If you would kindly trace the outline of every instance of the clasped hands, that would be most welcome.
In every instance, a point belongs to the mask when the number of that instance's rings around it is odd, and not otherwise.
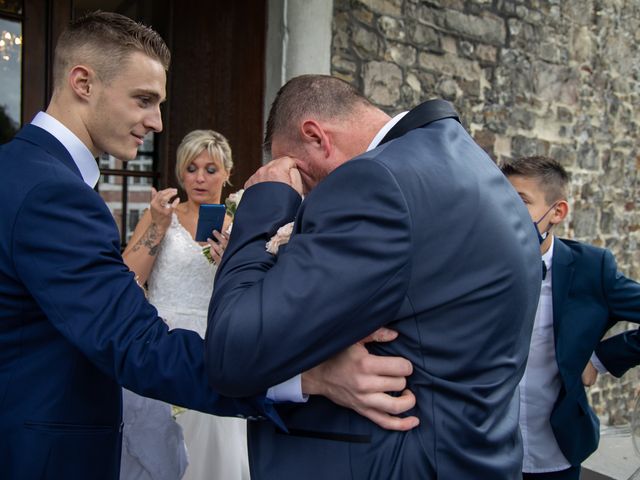
[[[285,183],[295,189],[300,195],[304,195],[304,189],[302,179],[299,171],[296,166],[296,162],[294,158],[288,156],[284,156],[275,159],[264,165],[255,172],[245,183],[244,188],[246,189],[255,184],[265,182],[280,182]]]

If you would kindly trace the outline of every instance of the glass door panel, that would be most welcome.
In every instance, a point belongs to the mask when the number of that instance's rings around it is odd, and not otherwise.
[[[21,74],[22,52],[22,21],[3,17],[0,9],[0,85],[3,85],[0,89],[0,144],[5,143],[17,132],[21,124],[21,89],[22,79]]]

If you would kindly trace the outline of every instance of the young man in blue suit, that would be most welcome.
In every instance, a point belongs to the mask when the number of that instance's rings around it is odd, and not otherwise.
[[[292,405],[277,407],[290,433],[279,433],[267,422],[249,422],[250,471],[254,480],[282,478],[387,480],[392,479],[473,479],[514,480],[520,476],[522,459],[516,389],[525,366],[541,280],[539,248],[528,213],[501,171],[464,130],[449,102],[432,100],[392,119],[345,82],[329,76],[307,75],[291,79],[279,92],[269,115],[265,145],[275,159],[251,177],[234,221],[234,230],[218,272],[206,339],[208,370],[213,385],[229,395],[247,395],[299,372],[295,368],[320,361],[382,325],[390,325],[401,333],[393,343],[371,347],[380,354],[405,356],[415,368],[407,384],[418,400],[412,414],[418,417],[421,425],[407,432],[387,432],[353,412],[316,396],[302,409]],[[265,243],[282,224],[295,221],[290,241],[276,257],[265,251]]]
[[[8,143],[0,147],[0,368],[0,477],[4,479],[116,479],[119,473],[121,440],[121,385],[143,395],[215,414],[268,417],[276,424],[282,425],[272,403],[262,394],[241,400],[222,398],[208,386],[204,366],[204,345],[197,333],[181,330],[169,332],[121,259],[117,228],[105,204],[93,189],[99,175],[95,157],[105,151],[121,159],[133,159],[147,132],[162,130],[160,104],[164,100],[169,51],[157,33],[119,14],[96,12],[75,21],[59,40],[54,60],[54,93],[46,112],[41,112]],[[389,361],[369,355],[361,344],[356,346],[302,377],[304,381],[312,380],[305,393],[324,393],[339,402],[347,403],[391,428],[409,429],[411,422],[390,416],[413,405],[410,395],[399,399],[381,392],[402,389],[412,366],[402,358]]]
[[[567,217],[569,209],[567,194],[569,178],[564,168],[553,159],[539,156],[513,160],[502,164],[501,168],[525,203],[540,235],[540,250],[545,271],[526,370],[520,385],[521,398],[520,422],[524,446],[523,479],[570,480],[579,479],[581,463],[597,448],[599,437],[599,421],[588,404],[583,384],[590,385],[595,381],[595,370],[590,359],[603,371],[608,371],[618,377],[640,362],[640,338],[638,330],[628,331],[602,341],[603,334],[619,321],[640,322],[640,285],[618,272],[613,255],[607,250],[579,242],[557,238],[550,231]]]

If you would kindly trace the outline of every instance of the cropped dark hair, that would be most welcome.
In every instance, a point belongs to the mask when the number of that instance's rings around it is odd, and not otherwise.
[[[353,112],[354,108],[359,105],[371,105],[369,101],[352,85],[338,78],[326,75],[301,75],[290,80],[279,90],[271,107],[266,127],[265,138],[263,146],[265,153],[270,154],[271,144],[274,136],[288,132],[295,131],[295,127],[302,118],[307,115],[314,115],[324,119],[331,119],[343,117]]]
[[[102,81],[109,82],[122,67],[128,56],[132,53],[138,51],[158,61],[168,70],[170,62],[170,52],[161,36],[151,28],[118,13],[96,11],[87,14],[72,22],[69,26],[60,36],[56,46],[54,58],[54,85],[59,86],[73,65],[86,64],[92,67]]]
[[[551,158],[543,156],[529,156],[503,162],[499,167],[505,176],[519,176],[536,179],[539,181],[540,186],[545,194],[545,199],[548,204],[561,200],[566,200],[569,181],[569,175],[561,164],[555,160]]]

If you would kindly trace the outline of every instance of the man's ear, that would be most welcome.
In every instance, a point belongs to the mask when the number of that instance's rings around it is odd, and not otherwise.
[[[333,147],[331,137],[321,124],[314,120],[306,120],[302,122],[300,129],[300,134],[302,142],[305,146],[305,148],[310,148],[314,150],[320,150],[325,157],[330,157]]]
[[[83,65],[76,65],[69,71],[68,80],[70,88],[79,98],[87,100],[91,96],[96,76],[94,70]]]
[[[553,224],[556,225],[560,223],[565,219],[569,212],[569,203],[565,200],[559,200],[556,204],[553,210],[552,215],[549,221]]]

